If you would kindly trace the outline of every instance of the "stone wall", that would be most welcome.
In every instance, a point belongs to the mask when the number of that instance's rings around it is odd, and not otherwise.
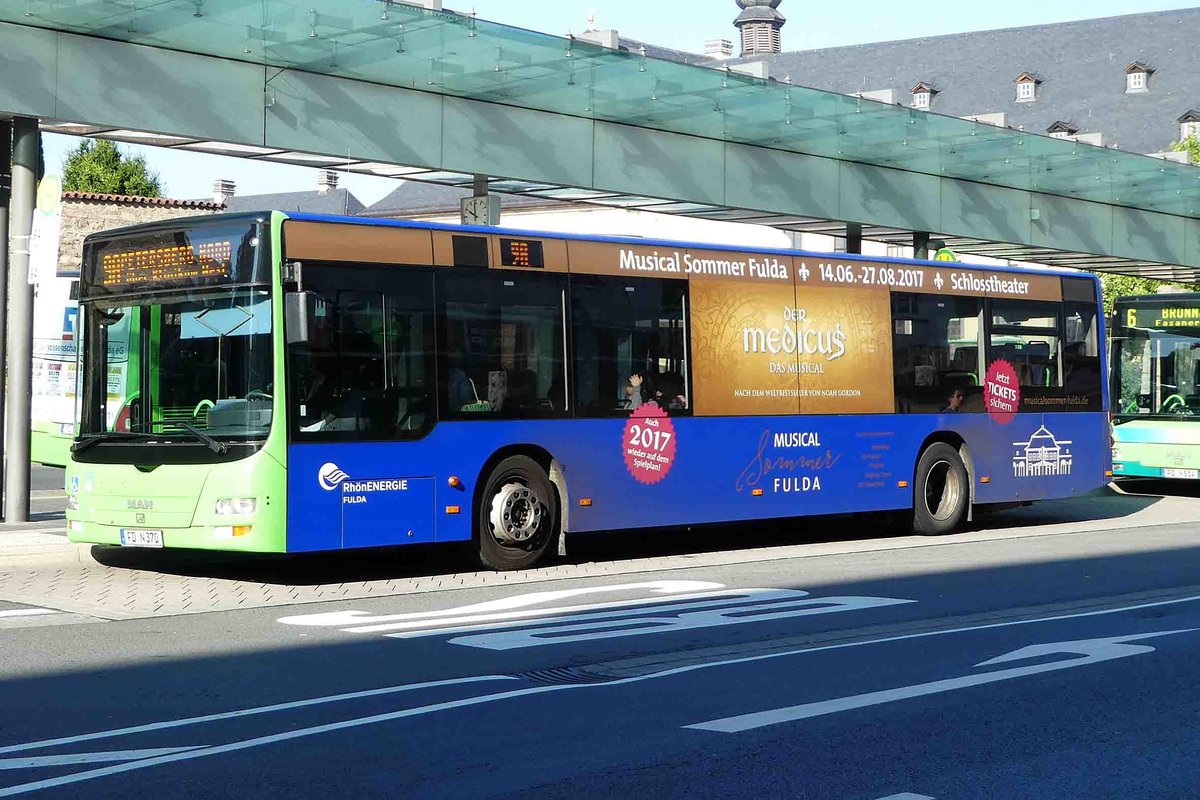
[[[61,240],[59,252],[58,274],[77,275],[81,265],[83,239],[88,235],[115,228],[168,219],[207,215],[217,212],[220,208],[210,203],[193,203],[144,198],[104,197],[80,199],[68,193],[63,200],[63,214]]]

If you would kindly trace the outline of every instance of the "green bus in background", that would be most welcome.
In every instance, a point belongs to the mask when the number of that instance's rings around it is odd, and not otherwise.
[[[35,290],[31,388],[31,426],[30,457],[31,463],[64,468],[70,459],[70,449],[76,435],[76,423],[79,413],[79,376],[77,365],[82,332],[79,325],[79,306],[76,294],[78,281],[71,277],[55,276],[39,282]],[[136,381],[137,369],[130,370],[129,323],[125,321],[111,329],[108,345],[110,352],[107,379],[107,408],[111,410],[106,421],[108,430],[129,430],[131,375]]]
[[[69,448],[74,440],[77,396],[78,303],[72,296],[72,279],[64,277],[52,277],[38,283],[35,289],[31,387],[31,430],[30,453],[32,463],[63,467],[69,459]]]
[[[1200,478],[1200,294],[1168,294],[1119,298],[1116,302],[1111,332],[1112,346],[1113,471],[1116,477],[1145,477],[1193,480]]]

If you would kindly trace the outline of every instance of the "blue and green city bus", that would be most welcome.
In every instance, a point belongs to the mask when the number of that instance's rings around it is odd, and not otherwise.
[[[1118,298],[1115,303],[1112,329],[1113,463],[1116,476],[1195,480],[1200,478],[1200,294],[1175,293]]]
[[[160,222],[88,237],[79,291],[83,330],[81,418],[68,469],[70,539],[111,545],[292,553],[436,542],[471,542],[482,564],[498,569],[528,568],[564,535],[861,512],[905,511],[917,533],[956,531],[980,507],[1076,496],[1106,484],[1111,466],[1103,320],[1097,280],[1077,273],[601,237],[265,212]],[[124,400],[108,390],[114,357],[126,365]],[[728,526],[731,546],[742,528]]]

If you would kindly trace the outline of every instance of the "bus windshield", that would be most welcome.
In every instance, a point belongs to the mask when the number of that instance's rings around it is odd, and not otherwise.
[[[85,338],[85,409],[104,408],[106,413],[83,414],[81,436],[106,433],[134,438],[182,437],[203,441],[265,439],[272,422],[273,371],[270,291],[263,289],[191,291],[136,301],[107,298],[86,304],[87,334]]]
[[[1116,384],[1117,414],[1121,416],[1166,416],[1185,419],[1200,419],[1200,328],[1174,328],[1169,331],[1127,327],[1114,343],[1114,380]]]

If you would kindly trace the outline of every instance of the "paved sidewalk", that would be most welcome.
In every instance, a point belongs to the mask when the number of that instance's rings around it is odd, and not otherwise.
[[[60,513],[54,511],[48,518],[36,519],[27,523],[0,523],[0,571],[19,566],[35,566],[41,564],[78,563],[87,557],[87,550],[68,541],[65,521]]]
[[[774,544],[739,550],[688,551],[687,539],[676,540],[679,551],[642,556],[602,550],[598,561],[559,564],[517,573],[461,572],[461,553],[445,548],[411,548],[303,556],[257,556],[94,547],[69,543],[61,520],[0,527],[0,599],[108,619],[136,618],[433,592],[464,588],[527,584],[586,577],[627,575],[688,568],[952,545],[991,540],[1077,534],[1097,530],[1128,529],[1187,522],[1200,523],[1200,498],[1128,496],[1112,492],[989,515],[973,531],[946,537],[887,536],[880,530],[877,538]],[[595,544],[576,548],[576,554],[598,550]]]

